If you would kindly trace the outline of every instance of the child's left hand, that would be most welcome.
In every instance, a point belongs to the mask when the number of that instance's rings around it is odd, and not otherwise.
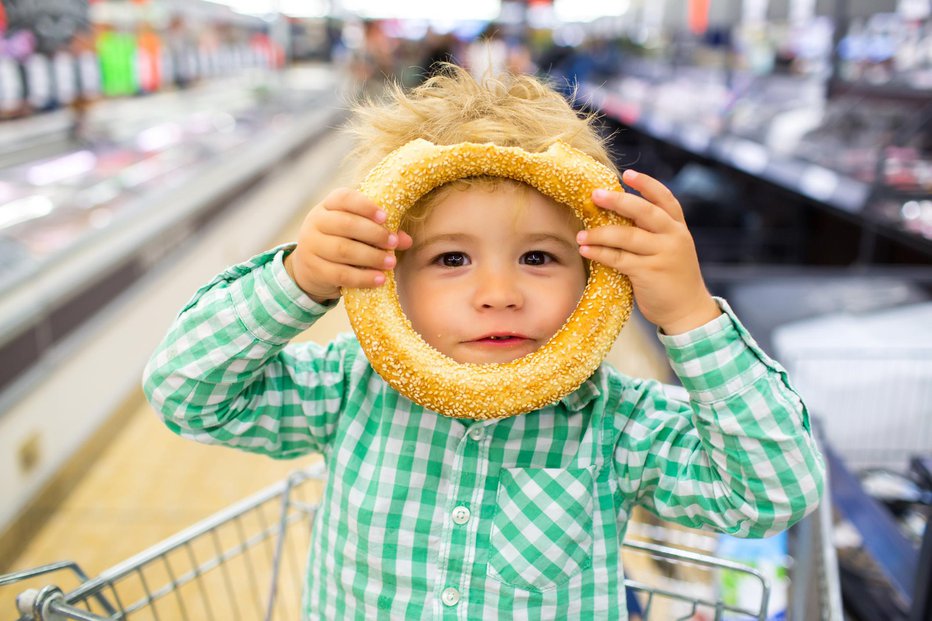
[[[678,334],[698,327],[720,315],[721,311],[704,284],[694,243],[685,221],[682,208],[669,189],[658,181],[642,173],[626,170],[621,180],[642,195],[601,190],[592,193],[595,205],[631,219],[633,226],[605,226],[582,231],[577,236],[581,255],[615,269],[630,278],[637,304],[644,317],[659,327],[667,334]]]

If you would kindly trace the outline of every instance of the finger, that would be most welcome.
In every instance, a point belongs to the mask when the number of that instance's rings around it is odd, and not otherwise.
[[[323,207],[329,211],[341,211],[355,214],[366,218],[380,224],[384,223],[387,217],[386,212],[370,198],[358,191],[347,188],[338,188],[330,193],[322,202]]]
[[[413,240],[411,236],[404,232],[399,230],[397,234],[398,236],[398,245],[396,246],[396,250],[406,250],[410,248],[413,244]]]
[[[581,245],[579,251],[582,256],[616,270],[621,273],[626,274],[635,269],[639,259],[638,255],[616,248],[600,246]]]
[[[386,280],[386,276],[382,271],[363,268],[342,264],[320,261],[316,268],[318,273],[329,282],[340,288],[371,288],[381,286]]]
[[[592,195],[594,203],[601,208],[612,211],[633,221],[636,226],[647,231],[660,232],[667,230],[672,222],[668,213],[649,201],[639,196],[630,193],[612,192],[605,190],[595,190]]]
[[[317,256],[326,261],[332,263],[356,267],[383,270],[395,268],[396,260],[393,253],[372,246],[346,237],[325,235],[320,237],[316,252]]]
[[[663,184],[649,175],[629,169],[622,174],[622,179],[628,186],[637,191],[648,201],[658,206],[678,222],[685,222],[683,211],[679,202],[670,190]]]
[[[659,247],[657,235],[634,226],[610,225],[581,231],[577,235],[577,242],[581,245],[612,247],[639,255],[645,256],[659,253]]]
[[[393,233],[380,224],[358,214],[340,211],[325,211],[320,217],[318,228],[323,234],[339,237],[345,237],[377,247],[387,249],[393,249],[397,247],[399,240],[398,234]]]

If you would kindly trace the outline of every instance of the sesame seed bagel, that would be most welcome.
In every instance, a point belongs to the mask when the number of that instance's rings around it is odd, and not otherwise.
[[[537,351],[508,363],[484,364],[458,363],[430,346],[416,333],[400,306],[392,270],[386,272],[386,284],[376,288],[348,288],[343,291],[346,309],[358,339],[372,367],[387,383],[416,403],[446,416],[474,419],[493,419],[521,414],[552,404],[578,388],[598,368],[630,314],[633,296],[628,278],[612,269],[592,261],[588,282],[576,309],[553,337]],[[390,153],[368,175],[359,189],[387,212],[386,228],[396,232],[405,212],[430,190],[457,179],[476,176],[503,177],[523,182],[573,210],[587,228],[628,222],[617,214],[598,208],[590,198],[594,189],[622,190],[615,173],[582,152],[558,141],[543,153],[531,153],[516,147],[469,143],[440,146],[419,138]]]

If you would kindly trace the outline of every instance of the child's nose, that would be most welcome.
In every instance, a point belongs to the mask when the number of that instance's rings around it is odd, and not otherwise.
[[[478,275],[478,283],[476,288],[475,299],[476,306],[487,309],[506,308],[520,308],[523,304],[523,296],[516,280],[509,274],[491,270]]]

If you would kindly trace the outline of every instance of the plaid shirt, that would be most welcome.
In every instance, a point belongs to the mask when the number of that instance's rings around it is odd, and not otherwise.
[[[147,365],[145,393],[172,432],[206,443],[223,444],[283,459],[323,452],[330,473],[313,529],[305,604],[306,615],[314,619],[372,618],[437,619],[553,618],[626,619],[620,547],[632,508],[639,503],[662,518],[692,527],[707,527],[744,537],[762,537],[785,529],[817,505],[822,491],[822,462],[810,434],[807,412],[781,369],[759,349],[723,302],[724,315],[687,334],[661,337],[674,368],[690,396],[691,404],[668,398],[658,383],[631,379],[604,365],[575,392],[546,408],[523,415],[483,422],[449,418],[420,407],[392,389],[374,372],[353,336],[340,337],[325,347],[310,343],[285,346],[327,310],[306,297],[284,271],[281,247],[229,269],[195,294]]]

